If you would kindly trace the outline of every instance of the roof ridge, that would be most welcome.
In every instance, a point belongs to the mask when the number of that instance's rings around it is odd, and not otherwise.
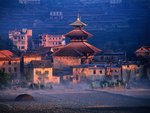
[[[87,35],[87,34],[92,35],[88,37],[90,37],[94,36],[92,34],[88,32],[83,29],[80,30]]]
[[[9,58],[11,58],[11,57],[3,53],[2,51],[5,51],[3,50],[1,51],[0,52],[1,54]],[[6,49],[6,51],[7,51],[7,50]]]
[[[52,56],[59,52],[60,51],[65,48],[69,45],[72,43],[70,43],[68,44],[64,47],[57,50],[56,52],[52,53]]]
[[[73,50],[82,56],[83,56],[83,54],[77,50],[75,49],[73,49]]]
[[[87,43],[88,42],[83,42],[84,44],[94,52],[95,52],[90,46],[91,46],[93,47],[99,51],[101,51],[101,50],[91,45]],[[90,45],[89,47],[88,45]]]

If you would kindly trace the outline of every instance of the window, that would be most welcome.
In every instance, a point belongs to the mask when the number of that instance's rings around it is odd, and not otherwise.
[[[100,70],[100,74],[102,74],[102,70]]]
[[[25,41],[22,41],[21,44],[25,44]]]
[[[38,80],[41,80],[43,78],[39,77],[38,76]]]
[[[8,72],[11,72],[11,67],[9,67],[8,70]]]
[[[23,35],[21,38],[22,39],[24,39]]]
[[[14,62],[15,66],[17,63],[18,62]]]
[[[11,65],[11,61],[9,61],[8,64]]]
[[[49,77],[45,77],[46,80],[49,80]]]
[[[96,74],[96,70],[93,70],[93,74]]]
[[[36,73],[38,75],[42,74],[40,73],[42,72],[37,70]]]
[[[15,40],[17,40],[17,37],[14,37]]]
[[[4,71],[2,72],[5,72],[5,68],[1,69]]]
[[[45,71],[45,74],[49,74],[49,71]]]
[[[14,72],[17,72],[17,68],[15,66],[14,68]]]
[[[24,46],[21,46],[21,49],[24,49]]]

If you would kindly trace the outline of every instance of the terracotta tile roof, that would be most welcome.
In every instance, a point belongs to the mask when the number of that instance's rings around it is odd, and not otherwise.
[[[47,60],[36,61],[32,60],[34,61],[31,61],[31,64],[32,68],[51,68],[52,66],[52,65],[51,61]]]
[[[0,53],[0,58],[13,57],[15,56],[11,51],[7,50],[1,50]]]
[[[136,49],[136,53],[141,52],[150,52],[150,46],[143,46],[137,50]]]
[[[10,58],[6,57],[8,58],[0,58],[0,61],[20,61],[20,58]]]
[[[40,47],[36,49],[36,52],[39,54],[51,53],[51,47]]]
[[[0,61],[19,61],[21,59],[15,55],[15,54],[8,50],[0,50]]]
[[[24,57],[39,57],[41,56],[37,53],[26,53],[25,52]]]
[[[149,51],[150,51],[150,46],[141,46],[144,48]]]
[[[64,35],[65,37],[76,38],[86,38],[94,36],[93,35],[86,31],[82,29],[78,28],[77,28],[73,30]]]
[[[51,55],[56,56],[67,56],[78,57],[82,57],[87,55],[87,53],[90,54],[94,55],[96,53],[102,51],[97,48],[91,45],[86,42],[70,42],[69,44],[60,49]]]
[[[74,22],[69,25],[75,27],[76,27],[80,26],[78,27],[82,27],[86,26],[86,24],[82,22],[81,22],[79,18],[76,18],[78,19]]]

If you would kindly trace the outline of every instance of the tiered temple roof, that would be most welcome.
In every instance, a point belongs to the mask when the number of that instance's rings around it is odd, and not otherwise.
[[[71,42],[67,45],[57,51],[52,55],[55,56],[66,56],[79,57],[83,57],[93,55],[96,53],[101,52],[99,51],[102,51],[97,48],[93,46],[88,43],[87,42],[87,38],[92,37],[92,34],[88,33],[87,31],[83,30],[83,27],[87,25],[86,24],[80,21],[79,16],[76,21],[71,24],[70,24],[73,28],[74,26],[74,29],[63,36],[70,38],[71,40]]]

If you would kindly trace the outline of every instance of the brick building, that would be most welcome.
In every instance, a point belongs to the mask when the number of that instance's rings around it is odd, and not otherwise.
[[[20,58],[18,57],[10,51],[8,50],[1,50],[0,53],[0,70],[3,71],[3,72],[8,74],[11,75],[11,78],[14,79],[18,78],[20,75]]]

